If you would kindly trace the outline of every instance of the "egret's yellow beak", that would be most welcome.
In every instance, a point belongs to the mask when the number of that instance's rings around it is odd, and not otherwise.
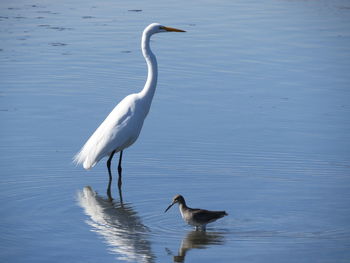
[[[183,30],[170,27],[165,27],[164,25],[163,29],[170,32],[187,32]]]

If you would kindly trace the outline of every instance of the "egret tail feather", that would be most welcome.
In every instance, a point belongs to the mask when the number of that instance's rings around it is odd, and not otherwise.
[[[85,156],[83,151],[80,151],[74,156],[73,161],[76,165],[78,165],[82,164],[84,169],[88,170],[95,166],[97,162],[91,162],[90,158],[87,156]]]

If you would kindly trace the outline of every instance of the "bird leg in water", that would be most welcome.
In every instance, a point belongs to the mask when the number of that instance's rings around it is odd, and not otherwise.
[[[120,155],[118,167],[118,176],[119,174],[118,181],[118,187],[121,192],[122,178],[122,168],[121,164],[122,160],[123,151],[120,151]]]
[[[115,153],[115,151],[113,151],[110,156],[107,162],[107,166],[109,175],[109,181],[107,190],[107,194],[110,200],[112,200],[113,199],[111,195],[111,186],[112,180],[111,167],[110,169],[112,159]]]
[[[120,151],[120,156],[118,166],[118,173],[119,177],[118,178],[118,186],[120,201],[121,205],[123,206],[122,190],[121,185],[122,187],[122,166],[121,168],[122,157],[123,151]]]

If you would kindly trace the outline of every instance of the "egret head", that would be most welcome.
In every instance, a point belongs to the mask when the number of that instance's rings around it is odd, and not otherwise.
[[[185,204],[185,200],[183,196],[181,195],[178,195],[174,196],[174,197],[171,204],[169,205],[165,211],[166,213],[174,204],[178,203],[181,204]]]
[[[147,32],[152,35],[152,34],[164,32],[187,32],[183,30],[170,27],[167,27],[157,23],[153,23],[146,27],[145,32]]]

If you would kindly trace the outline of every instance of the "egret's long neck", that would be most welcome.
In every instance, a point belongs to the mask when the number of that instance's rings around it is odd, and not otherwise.
[[[157,61],[155,56],[152,52],[150,48],[150,36],[151,35],[146,32],[144,32],[142,36],[141,46],[143,55],[146,61],[148,69],[148,73],[147,80],[143,89],[140,93],[141,96],[144,100],[148,109],[149,110],[155,91],[156,88],[158,71],[157,66]]]

